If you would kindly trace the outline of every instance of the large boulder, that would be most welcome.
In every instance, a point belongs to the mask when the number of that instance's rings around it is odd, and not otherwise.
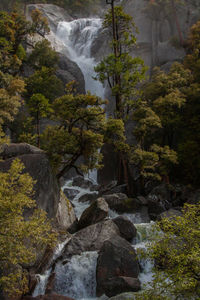
[[[94,186],[93,182],[88,179],[87,179],[82,176],[77,176],[73,178],[72,186],[77,186],[84,189],[89,189]]]
[[[127,217],[123,216],[116,217],[118,218],[113,219],[113,221],[117,226],[119,229],[121,236],[128,241],[131,241],[135,236],[136,238],[137,231],[136,227],[133,224]]]
[[[156,216],[167,210],[171,208],[172,204],[172,190],[171,190],[169,185],[164,183],[163,183],[153,188],[153,189],[149,194],[147,198],[148,202],[148,212],[151,218],[154,220],[158,217]]]
[[[77,219],[75,214],[74,209],[70,201],[65,195],[61,190],[59,204],[58,203],[58,208],[56,216],[57,221],[61,228],[63,228],[67,229],[70,233],[74,233],[76,231]]]
[[[60,199],[60,190],[56,179],[51,169],[49,161],[47,157],[43,151],[33,146],[29,145],[25,143],[15,144],[5,145],[2,147],[1,156],[4,160],[0,162],[0,171],[4,172],[8,171],[12,163],[15,158],[19,158],[25,167],[24,171],[30,174],[30,175],[36,182],[34,186],[34,199],[36,200],[37,206],[47,212],[48,217],[55,220],[55,217],[57,212]],[[31,212],[30,210],[26,210],[27,217]]]
[[[98,197],[98,193],[94,192],[95,193],[87,193],[83,195],[79,198],[79,202],[91,202],[97,199]]]
[[[100,250],[105,240],[107,240],[114,236],[119,235],[120,235],[119,229],[118,228],[115,223],[111,220],[107,220],[91,225],[79,231],[73,235],[71,239],[65,247],[63,254],[63,259],[68,258],[74,255],[79,254],[86,251],[95,251]]]
[[[180,210],[174,209],[170,209],[160,214],[157,218],[157,220],[161,220],[165,218],[167,218],[172,221],[173,221],[173,219],[177,217],[182,216],[182,212]]]
[[[71,201],[79,194],[79,190],[68,188],[64,188],[63,193],[64,191],[65,196]]]
[[[109,297],[116,295],[123,292],[136,291],[140,290],[140,285],[137,278],[139,274],[139,266],[135,250],[126,240],[118,236],[114,236],[105,242],[100,250],[97,262],[96,281],[97,279],[97,297],[105,293]]]
[[[104,198],[99,198],[91,204],[82,214],[78,223],[78,228],[81,229],[88,226],[96,223],[101,221],[107,217],[108,215],[108,205]]]
[[[135,200],[131,198],[128,198],[126,194],[120,193],[113,193],[115,194],[105,195],[103,196],[106,201],[111,209],[112,209],[120,213],[126,212],[135,211]]]

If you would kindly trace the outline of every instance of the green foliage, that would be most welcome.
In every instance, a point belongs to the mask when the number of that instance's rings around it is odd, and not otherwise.
[[[34,183],[31,177],[27,174],[23,172],[24,166],[19,160],[14,160],[8,172],[0,173],[0,268],[3,275],[0,279],[0,285],[8,295],[16,296],[27,291],[27,278],[26,274],[20,266],[33,263],[36,257],[36,252],[40,251],[46,247],[46,245],[53,245],[55,241],[55,235],[52,231],[50,223],[47,218],[45,212],[37,209],[35,209],[36,204],[34,200],[32,200]],[[23,214],[25,209],[29,209],[34,208],[32,216],[25,219]]]
[[[156,229],[158,233],[154,238],[148,249],[148,256],[157,262],[154,271],[154,278],[150,288],[139,296],[136,297],[137,300],[144,299],[199,299],[200,295],[200,249],[199,245],[200,241],[200,204],[193,205],[185,204],[185,205],[182,211],[182,216],[170,218],[165,218],[156,225]],[[162,230],[164,234],[159,234],[160,230]]]
[[[34,94],[41,94],[45,97],[51,102],[57,97],[63,94],[64,91],[62,82],[56,77],[54,69],[51,69],[44,66],[42,66],[42,68],[38,70],[32,75],[26,79],[26,94],[25,94],[27,101]]]
[[[111,120],[106,121],[104,109],[101,106],[106,102],[95,96],[88,93],[85,95],[81,94],[77,94],[73,87],[74,81],[67,86],[66,95],[56,99],[52,104],[53,111],[52,118],[59,125],[47,127],[43,133],[41,139],[41,147],[47,152],[54,167],[59,177],[72,168],[85,172],[89,169],[97,168],[101,166],[100,164],[102,157],[98,150],[102,147],[105,139],[111,143],[112,142],[116,145],[118,145],[124,141],[124,127],[122,122],[118,120],[111,122]],[[78,165],[77,161],[80,156],[83,156],[84,162]]]
[[[41,41],[36,43],[33,50],[29,56],[28,58],[28,62],[33,68],[37,69],[41,69],[42,67],[43,66],[49,68],[54,68],[58,61],[58,54],[53,50],[49,41],[45,39]]]
[[[138,95],[138,91],[136,87],[144,78],[146,69],[141,58],[134,58],[129,55],[130,49],[135,45],[136,39],[133,33],[135,30],[135,25],[131,16],[127,14],[125,14],[121,6],[116,6],[114,9],[114,15],[115,23],[113,24],[112,10],[110,9],[105,16],[103,25],[108,31],[112,32],[113,36],[111,42],[112,53],[105,57],[95,68],[96,74],[96,79],[103,83],[107,81],[115,98],[116,106],[116,116],[125,120],[129,114],[130,111],[133,107],[135,97]]]

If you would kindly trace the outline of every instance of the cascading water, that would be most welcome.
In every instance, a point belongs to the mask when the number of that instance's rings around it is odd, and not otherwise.
[[[85,90],[90,92],[95,95],[103,99],[104,97],[104,88],[102,84],[98,81],[94,80],[95,74],[94,68],[97,63],[91,55],[91,48],[94,41],[98,36],[99,31],[102,26],[102,20],[99,18],[84,18],[66,22],[60,22],[58,25],[56,36],[59,41],[63,43],[67,52],[69,58],[77,64],[81,70],[84,76],[85,82]],[[89,173],[89,177],[95,182],[97,182],[97,172],[98,171],[94,170]]]
[[[57,33],[56,35],[59,40],[63,42],[68,51],[68,55],[71,60],[77,63],[81,70],[84,76],[85,82],[85,87],[86,91],[90,91],[91,93],[96,95],[102,98],[104,97],[104,89],[101,83],[93,79],[95,75],[94,68],[96,64],[95,60],[91,56],[91,47],[94,41],[97,37],[102,25],[102,20],[98,18],[82,18],[84,19],[79,19],[68,22],[61,22],[58,24]]]
[[[91,18],[87,19],[80,19],[69,22],[59,22],[56,35],[57,42],[54,45],[59,45],[59,49],[63,46],[63,50],[67,51],[68,57],[80,67],[85,79],[85,89],[98,96],[104,99],[104,89],[101,83],[92,79],[95,75],[94,68],[96,64],[95,60],[91,57],[91,47],[93,42],[98,35],[102,25],[101,19],[97,18]],[[96,272],[97,252],[84,252],[80,255],[75,255],[66,263],[61,261],[57,262],[55,269],[56,277],[55,288],[55,292],[63,295],[70,296],[78,300],[95,299],[96,283]],[[90,205],[89,201],[84,203],[79,202],[79,198],[85,194],[86,194],[95,192],[88,189],[83,189],[79,187],[71,186],[71,181],[68,181],[63,188],[73,189],[77,189],[77,194],[72,201],[75,209],[76,215],[79,218],[83,211]],[[137,224],[138,230],[138,237],[133,245],[136,248],[141,248],[145,249],[150,231],[151,223],[143,224]],[[51,268],[43,275],[38,275],[39,281],[33,295],[36,296],[40,294],[44,294],[48,278],[51,272]],[[140,275],[141,282],[144,283],[149,279],[151,279],[151,274],[152,263],[141,259],[140,262],[144,271]],[[134,224],[144,222],[140,214],[125,214]],[[63,242],[65,243],[60,244],[55,252],[53,260],[55,260],[62,252],[62,250],[67,241]],[[113,218],[119,215],[115,212],[110,210],[109,217]],[[89,175],[96,182],[96,171]],[[147,223],[149,220],[145,220]]]

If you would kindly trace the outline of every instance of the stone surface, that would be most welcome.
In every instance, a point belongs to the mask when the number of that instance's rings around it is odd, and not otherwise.
[[[66,187],[63,191],[66,197],[71,201],[79,194],[79,191],[75,189],[67,188]]]
[[[79,176],[77,176],[73,178],[72,186],[77,186],[81,188],[88,189],[93,186],[93,184],[90,180],[83,178],[85,177]]]
[[[87,193],[89,194],[85,194],[81,196],[78,200],[80,202],[88,202],[86,201],[91,202],[97,199],[98,197],[98,193]]]
[[[121,236],[122,237],[128,241],[131,241],[135,236],[136,238],[137,231],[136,227],[133,224],[127,217],[123,216],[120,216],[112,220],[116,224],[119,229]]]
[[[128,198],[126,194],[120,193],[114,193],[116,194],[106,195],[103,196],[106,201],[111,209],[112,209],[120,213],[123,212],[128,212],[133,211],[135,210],[134,203],[134,199],[130,198]]]
[[[62,81],[64,85],[69,82],[74,80],[77,82],[77,86],[76,86],[78,94],[79,93],[85,93],[85,82],[83,74],[81,70],[76,63],[72,61],[65,55],[61,53],[60,52],[59,57],[58,68],[56,72],[57,77]]]
[[[34,198],[36,201],[38,207],[46,211],[49,218],[54,218],[57,212],[60,199],[60,194],[59,187],[57,181],[52,172],[49,161],[43,151],[37,148],[27,144],[11,144],[6,146],[3,146],[3,150],[1,154],[4,160],[0,162],[0,170],[4,172],[8,171],[12,162],[15,158],[19,158],[25,166],[25,172],[29,173],[36,182],[34,186]],[[27,217],[30,214],[31,210],[26,210]]]
[[[67,258],[73,255],[80,254],[85,251],[95,251],[100,249],[104,242],[104,241],[109,239],[112,237],[120,234],[119,230],[115,223],[111,220],[106,220],[87,227],[81,230],[74,234],[69,242],[65,247],[63,254],[63,258]]]
[[[71,228],[72,230],[74,223],[75,225],[77,221],[73,206],[72,205],[69,199],[67,199],[67,198],[63,192],[60,193],[60,198],[58,206],[57,214],[56,215],[56,219],[61,228],[69,229]]]
[[[103,246],[101,247],[97,261],[97,269],[96,273],[97,285],[97,297],[105,293],[106,295],[110,297],[122,292],[129,291],[133,291],[133,282],[135,282],[135,287],[134,291],[139,290],[139,285],[137,280],[131,282],[131,281],[125,280],[119,277],[130,277],[136,279],[139,273],[139,266],[134,248],[124,239],[118,236],[115,236],[104,242]]]
[[[156,219],[158,215],[167,210],[171,208],[172,204],[172,192],[168,184],[162,183],[154,188],[148,196],[147,198],[148,202],[148,212],[150,216],[152,219]]]
[[[174,209],[170,209],[160,214],[157,218],[157,220],[162,220],[163,218],[167,218],[171,220],[172,220],[177,217],[179,216],[183,216],[182,215],[181,211]]]
[[[78,228],[81,229],[88,226],[96,223],[101,221],[107,217],[108,215],[108,205],[104,198],[99,198],[91,204],[82,214],[78,223]]]

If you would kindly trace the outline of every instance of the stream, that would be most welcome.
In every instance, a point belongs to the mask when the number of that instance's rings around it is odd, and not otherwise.
[[[79,66],[84,76],[85,82],[85,89],[98,96],[104,99],[104,88],[101,83],[92,79],[95,75],[94,68],[97,63],[91,55],[91,48],[92,44],[97,37],[102,25],[102,20],[98,18],[79,19],[69,22],[61,22],[58,24],[56,36],[57,44],[66,51],[69,58]],[[98,254],[96,250],[91,252],[84,252],[80,255],[74,255],[66,264],[62,264],[62,259],[57,262],[54,270],[56,274],[55,291],[58,294],[69,296],[77,300],[89,300],[96,299],[96,267]],[[132,244],[135,249],[145,249],[151,235],[151,229],[152,223],[144,223],[143,216],[139,213],[134,214],[123,214],[137,227],[137,238],[132,241]],[[62,188],[62,190],[66,188],[76,190],[77,194],[72,201],[77,218],[79,219],[82,213],[90,204],[89,202],[79,202],[79,198],[86,194],[94,193],[94,191],[90,191],[90,189],[85,189],[78,187],[72,186],[72,180],[68,180]],[[142,285],[151,280],[152,274],[152,262],[142,259],[141,258],[140,263],[142,268],[142,272],[139,277]],[[37,274],[38,283],[33,294],[33,296],[44,294],[47,282],[51,272],[51,268],[42,275]],[[57,246],[54,256],[52,260],[53,261],[61,255],[65,245],[70,240],[68,239]],[[94,183],[97,179],[97,172],[96,170],[89,174]],[[114,218],[120,215],[114,211],[110,210],[109,213],[109,218]],[[102,297],[98,299],[103,299]]]

